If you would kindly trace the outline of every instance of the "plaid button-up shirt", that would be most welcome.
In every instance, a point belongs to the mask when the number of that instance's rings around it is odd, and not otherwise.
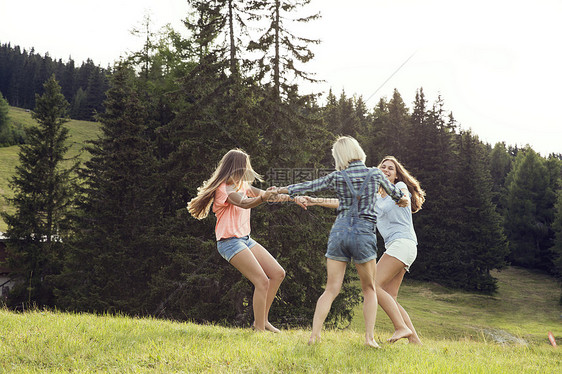
[[[365,188],[365,194],[359,202],[359,217],[376,223],[375,207],[376,195],[380,186],[396,201],[400,200],[403,195],[402,191],[394,186],[378,168],[368,168],[360,161],[352,161],[345,170],[357,192],[370,169],[375,170],[370,181]],[[338,214],[349,215],[352,204],[352,195],[346,183],[341,171],[335,171],[325,176],[312,181],[295,184],[288,186],[290,196],[325,190],[331,190],[335,191],[339,200]]]

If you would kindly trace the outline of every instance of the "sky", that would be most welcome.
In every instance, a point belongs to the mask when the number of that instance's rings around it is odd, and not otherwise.
[[[416,90],[422,87],[430,105],[441,95],[447,112],[452,112],[462,129],[469,130],[491,145],[503,140],[508,145],[530,145],[544,157],[553,152],[562,153],[562,47],[562,0],[345,0],[313,0],[302,11],[303,16],[319,12],[322,18],[295,29],[300,35],[321,40],[321,45],[311,46],[316,58],[305,67],[323,83],[301,85],[302,92],[326,93],[330,88],[338,97],[343,91],[347,96],[360,95],[372,109],[382,97],[391,98],[394,88],[399,91],[408,108],[412,108]],[[110,65],[126,53],[140,48],[142,40],[131,35],[130,30],[140,26],[145,15],[149,13],[155,29],[169,23],[178,31],[184,30],[181,21],[187,14],[188,8],[185,0],[0,0],[0,43],[10,43],[41,54],[48,52],[51,57],[65,61],[71,56],[77,64],[89,58],[102,67]]]

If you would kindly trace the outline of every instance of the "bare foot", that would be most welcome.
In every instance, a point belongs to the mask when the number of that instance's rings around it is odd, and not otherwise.
[[[404,338],[408,338],[412,335],[412,331],[408,328],[404,328],[404,329],[395,330],[395,331],[392,337],[387,340],[387,342],[392,343],[393,343],[400,339]]]
[[[281,331],[270,323],[268,320],[265,325],[265,329],[271,332],[276,333],[280,333]]]
[[[311,335],[310,339],[309,337],[308,345],[313,345],[321,342],[321,337],[319,336]]]
[[[265,323],[265,327],[264,330],[259,330],[262,331],[266,331],[266,330],[271,332],[278,333],[281,331],[275,327],[268,321]],[[255,324],[255,320],[252,325],[252,328],[255,329],[256,329]]]
[[[408,336],[409,344],[422,345],[423,345],[421,341],[417,335],[416,334],[412,334],[409,338]]]
[[[257,328],[255,324],[255,320],[254,322],[251,327],[251,328],[257,332],[264,332],[267,330],[264,328]]]
[[[381,348],[378,344],[374,339],[369,339],[367,338],[365,342],[365,345],[370,347],[379,349]]]

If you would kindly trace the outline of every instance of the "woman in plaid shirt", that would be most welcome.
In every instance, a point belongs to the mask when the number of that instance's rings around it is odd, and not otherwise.
[[[314,315],[312,331],[308,344],[313,344],[319,341],[323,324],[334,300],[340,291],[348,262],[354,261],[361,283],[364,299],[364,313],[366,333],[365,344],[378,349],[379,346],[374,339],[374,329],[377,307],[377,298],[374,285],[377,252],[375,230],[376,219],[375,212],[376,193],[381,186],[400,206],[405,206],[409,201],[400,190],[390,183],[379,169],[365,167],[366,155],[357,141],[350,137],[339,137],[331,148],[337,171],[318,179],[275,189],[277,193],[288,193],[293,195],[330,189],[336,192],[338,199],[337,211],[338,215],[330,233],[326,255],[327,259],[327,282],[325,290],[318,300]]]

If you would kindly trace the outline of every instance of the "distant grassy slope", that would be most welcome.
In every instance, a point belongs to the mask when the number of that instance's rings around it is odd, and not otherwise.
[[[500,292],[492,298],[460,292],[429,284],[407,282],[404,288],[403,299],[422,335],[424,346],[411,346],[402,341],[389,345],[383,341],[391,333],[380,323],[385,317],[380,313],[376,330],[383,349],[375,350],[363,346],[363,329],[324,330],[322,343],[308,347],[309,329],[282,330],[280,334],[254,332],[249,329],[235,329],[218,326],[182,323],[144,318],[134,318],[38,311],[16,314],[0,308],[0,372],[46,372],[212,373],[562,373],[561,347],[552,347],[546,338],[546,331],[550,329],[562,345],[562,325],[559,318],[559,309],[550,298],[558,289],[552,278],[511,267],[500,274]],[[506,342],[500,345],[494,339],[470,336],[476,332],[471,326],[490,329],[503,328],[512,330],[524,338],[532,337],[528,343]],[[534,339],[534,331],[540,331],[541,338]]]
[[[10,147],[0,147],[0,211],[11,211],[3,196],[6,195],[11,196],[12,192],[8,185],[10,177],[12,176],[19,161],[18,158],[19,146],[14,146]],[[71,120],[65,124],[70,129],[70,140],[71,148],[66,157],[72,157],[79,154],[83,149],[86,140],[95,139],[100,130],[99,123],[86,121]],[[10,107],[9,114],[10,121],[24,126],[24,127],[37,125],[31,117],[31,112],[18,108]],[[6,226],[0,217],[0,231],[6,231]],[[81,158],[84,159],[89,155],[83,151]]]
[[[562,341],[562,308],[558,303],[560,296],[560,285],[555,279],[547,275],[515,267],[510,267],[500,272],[495,271],[492,275],[498,279],[498,292],[491,296],[449,289],[435,284],[414,281],[406,279],[397,298],[408,312],[421,338],[438,339],[467,339],[481,341],[498,341],[516,342],[520,339],[533,344],[548,343],[547,334],[550,330]],[[393,328],[389,319],[379,306],[377,318],[377,331],[383,340],[391,336]],[[363,332],[364,326],[361,308],[357,306],[351,329]]]

